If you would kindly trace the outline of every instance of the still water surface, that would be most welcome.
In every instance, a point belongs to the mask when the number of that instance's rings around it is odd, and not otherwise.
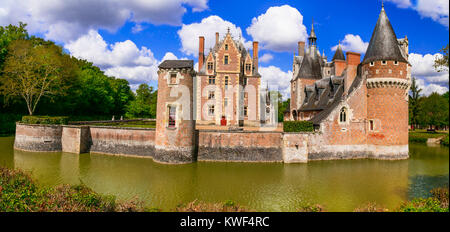
[[[97,192],[114,195],[119,199],[125,200],[135,197],[146,202],[148,206],[169,210],[175,208],[178,204],[192,201],[196,199],[208,202],[221,202],[232,200],[244,206],[259,211],[295,211],[306,203],[318,203],[324,206],[327,211],[349,211],[368,202],[374,202],[391,209],[397,207],[402,201],[415,197],[427,197],[432,187],[449,186],[449,147],[429,147],[425,145],[410,144],[410,159],[398,161],[361,160],[317,161],[306,164],[258,163],[222,163],[204,162],[182,165],[170,165],[158,164],[147,158],[137,158],[96,154],[42,153],[33,153],[13,150],[14,137],[0,137],[0,165],[30,171],[42,186],[53,186],[61,184],[78,184],[82,182]]]

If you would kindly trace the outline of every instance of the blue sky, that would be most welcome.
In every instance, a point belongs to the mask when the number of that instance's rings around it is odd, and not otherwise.
[[[18,3],[12,0],[4,0],[0,5],[0,25],[17,24],[18,20],[28,23],[30,33],[52,40],[63,46],[67,52],[77,57],[87,59],[102,68],[106,74],[127,79],[134,89],[141,83],[147,83],[156,87],[156,75],[157,65],[165,58],[193,59],[197,64],[198,35],[206,36],[206,45],[212,44],[216,30],[223,36],[229,26],[235,38],[242,36],[243,43],[250,49],[252,40],[260,41],[260,72],[263,76],[263,81],[275,86],[287,97],[292,66],[292,58],[298,40],[305,40],[310,31],[313,18],[319,48],[331,59],[334,53],[333,48],[340,40],[345,50],[364,53],[379,15],[381,4],[380,0],[314,1],[254,1],[162,0],[139,1],[97,0],[64,1],[60,0],[23,0]],[[398,37],[408,36],[409,42],[410,61],[413,65],[412,74],[419,79],[419,84],[426,94],[436,91],[442,93],[448,90],[448,72],[436,73],[432,66],[432,61],[444,45],[448,44],[448,0],[390,0],[385,2],[385,9]]]

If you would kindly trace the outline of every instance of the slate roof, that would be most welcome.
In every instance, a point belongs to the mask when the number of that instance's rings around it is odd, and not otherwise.
[[[395,33],[383,7],[381,11],[376,25],[374,30],[367,50],[362,63],[365,64],[373,61],[382,60],[395,60],[403,62],[408,62],[401,53]]]
[[[162,69],[168,69],[175,68],[173,69],[184,68],[189,68],[193,69],[193,60],[164,60],[158,67]]]
[[[299,71],[295,79],[299,78],[320,79],[322,78],[322,73],[321,64],[322,60],[320,56],[321,55],[313,54],[313,52],[310,52],[305,54],[301,63]]]
[[[343,77],[331,77],[325,78],[317,81],[312,85],[306,86],[304,90],[305,90],[305,100],[302,105],[298,111],[322,111],[327,109],[336,101],[340,100],[342,96],[343,92]]]
[[[335,59],[340,60],[345,60],[345,57],[342,49],[340,45],[341,44],[339,44],[335,53],[332,59],[332,61],[337,60]]]

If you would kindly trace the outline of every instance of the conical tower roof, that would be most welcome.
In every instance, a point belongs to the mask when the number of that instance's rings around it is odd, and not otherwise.
[[[340,45],[340,41],[339,44],[335,53],[332,59],[332,61],[337,60],[345,60],[345,57],[342,49]]]
[[[362,63],[364,64],[370,62],[380,60],[395,60],[405,62],[407,62],[401,53],[395,33],[383,7],[382,8],[377,23],[374,30],[367,50]]]

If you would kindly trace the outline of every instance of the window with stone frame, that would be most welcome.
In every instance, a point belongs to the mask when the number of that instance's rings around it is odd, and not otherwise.
[[[230,56],[226,55],[224,57],[224,64],[227,65],[229,64],[229,57]]]
[[[176,125],[176,106],[170,105],[168,107],[168,113],[169,111],[168,117],[169,115],[168,123],[168,127],[170,128],[174,128]]]
[[[247,85],[248,79],[249,78],[245,77],[243,79],[243,84],[244,86]]]
[[[213,62],[208,62],[207,66],[208,70],[211,70],[209,71],[213,70]]]
[[[175,73],[171,73],[170,76],[170,84],[177,84],[177,74]]]
[[[228,44],[225,44],[225,50],[228,50]]]
[[[339,121],[342,123],[347,122],[347,109],[348,108],[344,107],[342,108],[341,108]]]
[[[224,87],[226,91],[228,88],[229,82],[229,78],[230,77],[226,76],[224,78]]]
[[[251,64],[246,64],[245,66],[245,70],[248,72],[252,71],[251,70]]]
[[[224,107],[225,109],[228,105],[228,98],[224,98]]]
[[[244,112],[244,116],[248,116],[248,107],[246,106],[245,105],[243,110]]]
[[[209,76],[208,81],[210,85],[215,85],[215,76]]]
[[[209,116],[213,116],[214,114],[214,109],[215,111],[214,106],[215,105],[209,105],[208,108],[208,114]]]
[[[208,99],[210,100],[215,98],[215,92],[213,91],[209,91],[208,95]]]

